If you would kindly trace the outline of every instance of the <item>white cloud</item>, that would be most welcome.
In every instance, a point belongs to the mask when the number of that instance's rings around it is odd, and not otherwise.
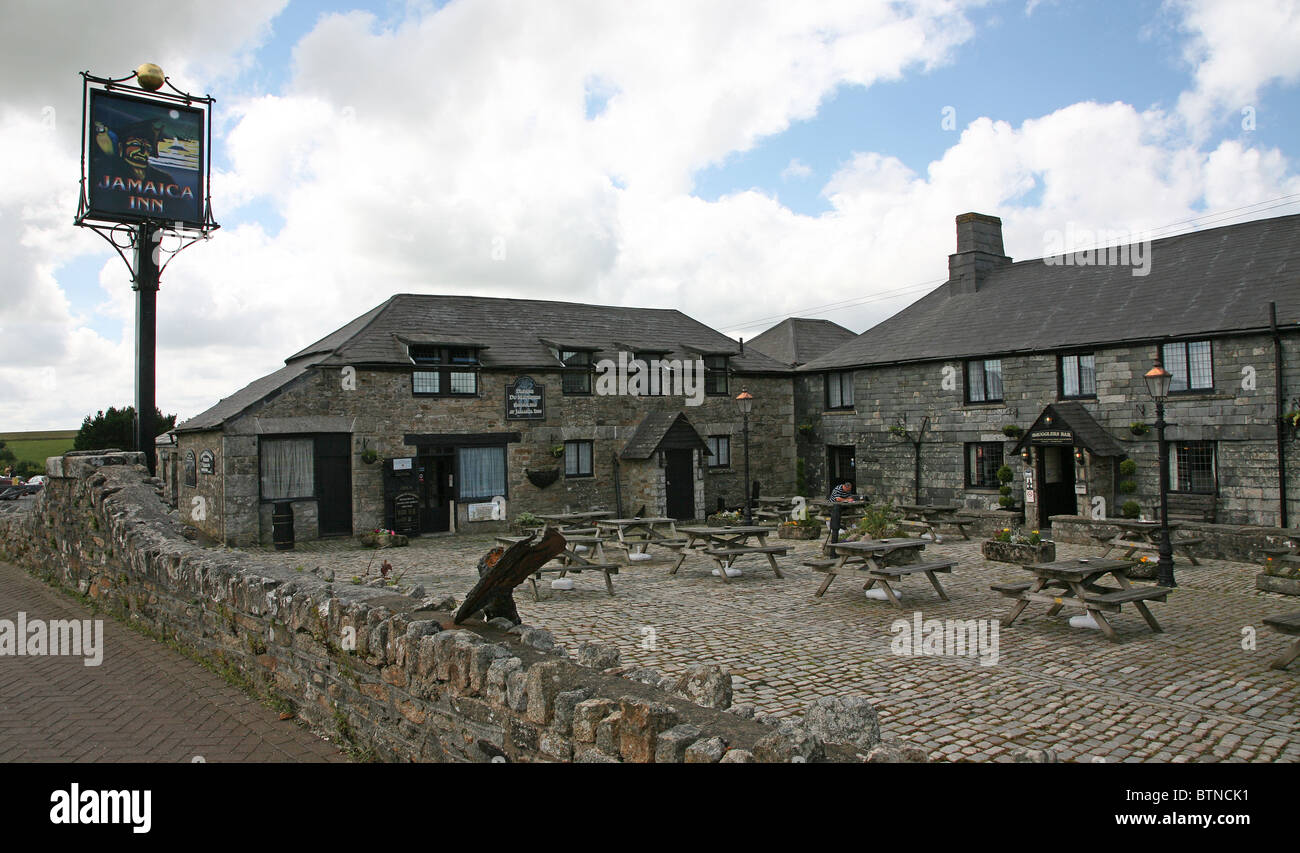
[[[1195,86],[1179,98],[1178,109],[1194,129],[1203,134],[1213,125],[1227,117],[1240,121],[1242,108],[1258,105],[1262,89],[1274,82],[1295,83],[1300,77],[1300,3],[1295,0],[1177,0],[1171,5],[1182,13],[1182,26],[1193,35],[1183,54],[1194,69]]]
[[[782,180],[799,179],[806,178],[812,174],[812,168],[798,158],[792,158],[781,174]]]
[[[229,167],[213,175],[214,207],[225,228],[169,265],[159,296],[159,403],[186,418],[279,365],[285,356],[398,292],[475,293],[679,308],[705,322],[751,337],[771,323],[744,324],[825,303],[874,300],[821,313],[860,331],[918,297],[926,282],[945,279],[956,214],[972,209],[1004,217],[1008,252],[1019,258],[1040,256],[1046,230],[1079,227],[1141,230],[1191,217],[1202,207],[1230,207],[1296,190],[1296,177],[1281,153],[1229,142],[1207,151],[1184,139],[1171,116],[1122,104],[1077,103],[1020,124],[978,119],[921,175],[889,152],[863,150],[850,157],[822,189],[832,208],[822,216],[799,215],[758,190],[706,202],[689,194],[697,171],[809,117],[838,87],[892,80],[942,63],[973,33],[958,3],[866,4],[858,0],[802,6],[775,2],[507,4],[463,1],[385,23],[366,13],[326,16],[295,46],[293,76],[283,90],[218,100]],[[75,208],[76,129],[33,149],[44,102],[76,111],[77,80],[55,81],[76,51],[48,59],[28,50],[33,89],[0,105],[0,277],[7,296],[0,317],[5,329],[43,323],[41,348],[0,341],[2,424],[9,429],[73,426],[86,411],[130,401],[133,300],[121,262],[68,223]],[[138,45],[91,67],[131,67],[145,57],[207,75],[238,73],[278,5],[226,14],[214,10],[174,39],[179,58],[198,49],[202,32],[218,33],[217,46],[190,59],[136,56]],[[105,258],[100,275],[107,315],[127,331],[120,345],[89,331],[84,301],[69,302],[58,264],[93,250]],[[249,218],[267,210],[284,223],[274,237]],[[785,172],[800,179],[808,167],[796,156]],[[36,388],[54,370],[58,394]],[[588,98],[605,102],[589,119]]]

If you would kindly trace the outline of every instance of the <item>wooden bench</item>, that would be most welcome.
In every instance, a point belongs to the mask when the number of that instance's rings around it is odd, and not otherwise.
[[[786,546],[773,545],[763,546],[721,548],[706,548],[702,552],[711,557],[717,566],[721,577],[726,581],[727,577],[726,570],[732,566],[736,557],[754,554],[761,554],[767,557],[770,566],[778,578],[784,578],[776,561],[775,556],[786,556],[789,550]]]
[[[964,540],[969,540],[970,537],[965,528],[969,526],[977,523],[978,519],[959,516],[957,517],[942,520],[939,524],[945,524],[957,527]]]
[[[904,520],[898,522],[897,526],[903,528],[916,531],[919,533],[928,533],[932,539],[935,538],[935,533],[931,522],[922,520]]]
[[[1300,611],[1275,617],[1266,617],[1263,621],[1265,625],[1282,634],[1298,637],[1287,651],[1270,663],[1270,668],[1277,669],[1284,669],[1291,663],[1300,657]]]
[[[893,589],[889,586],[889,581],[897,582],[902,576],[923,573],[933,586],[942,601],[950,601],[936,576],[937,572],[950,573],[956,562],[951,560],[929,562],[898,565],[866,570],[869,580],[863,589],[869,589],[878,582],[893,605],[901,609],[902,605]]]
[[[1028,590],[1033,585],[1029,582],[1003,582],[990,585],[990,589],[999,593],[1006,597],[1018,598],[1020,594]]]
[[[602,564],[573,565],[565,566],[546,566],[538,570],[529,578],[534,595],[535,600],[539,601],[540,597],[537,584],[544,573],[558,573],[562,579],[567,573],[580,574],[584,571],[601,572],[604,578],[608,595],[612,597],[614,593],[611,576],[619,573],[619,566],[615,564]]]
[[[1140,602],[1150,600],[1165,602],[1168,594],[1168,587],[1133,587],[1128,589],[1112,590],[1104,592],[1089,592],[1085,597],[1086,602],[1097,605],[1102,609],[1118,613],[1121,605],[1125,603]]]
[[[812,568],[819,571],[825,571],[829,568],[835,565],[838,561],[834,559],[826,559],[824,560],[813,560],[803,561],[801,565]]]

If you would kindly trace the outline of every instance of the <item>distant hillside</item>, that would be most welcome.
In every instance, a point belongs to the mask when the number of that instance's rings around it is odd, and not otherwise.
[[[4,441],[7,448],[12,450],[19,462],[28,461],[44,467],[46,457],[61,455],[72,450],[78,429],[70,430],[55,430],[0,433],[0,441]]]

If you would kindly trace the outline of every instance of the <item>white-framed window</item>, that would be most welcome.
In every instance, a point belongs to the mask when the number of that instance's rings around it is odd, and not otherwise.
[[[1002,378],[1002,368],[1000,359],[981,359],[966,362],[966,401],[970,403],[991,402],[1002,402],[1004,393]]]
[[[841,371],[826,374],[825,378],[826,390],[826,409],[850,409],[854,407],[854,371]]]

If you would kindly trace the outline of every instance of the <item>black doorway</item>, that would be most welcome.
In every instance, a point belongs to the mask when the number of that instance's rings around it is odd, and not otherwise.
[[[436,455],[420,456],[417,463],[421,470],[420,495],[420,531],[425,533],[448,532],[451,528],[451,504],[454,494],[454,458],[449,451]]]
[[[1077,515],[1077,501],[1075,491],[1075,467],[1072,447],[1052,446],[1038,446],[1037,451],[1036,475],[1038,486],[1038,529],[1050,528],[1050,518],[1054,515]]]
[[[680,520],[695,518],[694,500],[693,451],[678,449],[664,450],[665,462],[666,510],[669,517]]]
[[[318,500],[318,531],[320,536],[352,535],[351,436],[344,435],[320,435],[315,438],[315,472]]]

